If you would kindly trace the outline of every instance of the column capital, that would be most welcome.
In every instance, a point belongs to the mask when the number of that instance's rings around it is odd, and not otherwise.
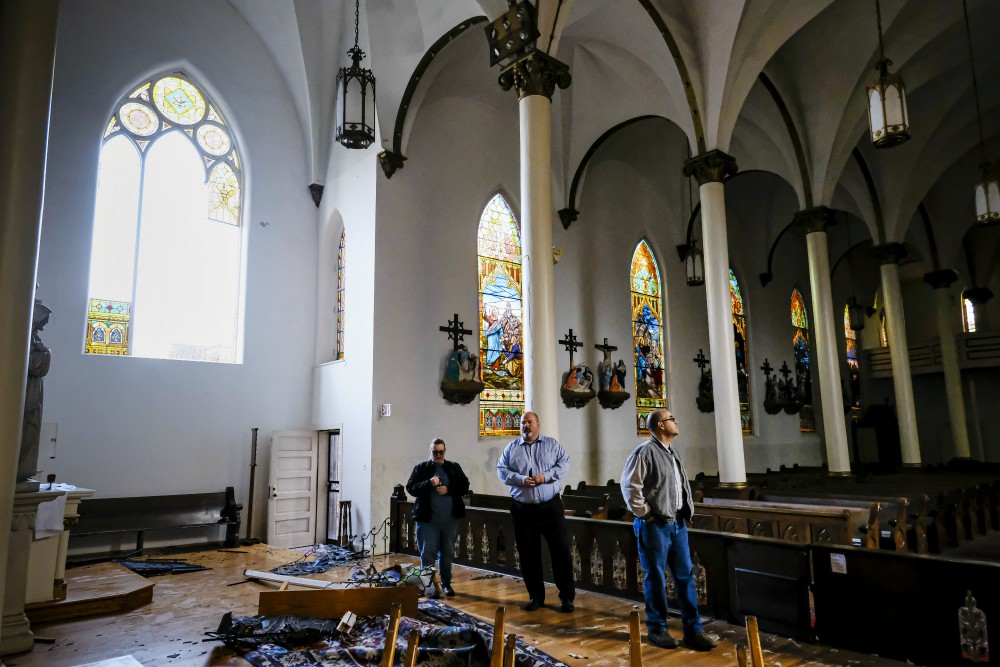
[[[693,157],[685,161],[683,171],[685,176],[694,175],[700,185],[713,182],[722,182],[725,178],[733,176],[739,171],[735,158],[717,149],[714,149]]]
[[[571,77],[568,66],[560,61],[540,51],[533,51],[503,69],[498,78],[499,86],[505,91],[516,88],[519,100],[528,96],[537,95],[546,96],[550,101],[557,85],[561,89],[566,89],[571,84]]]
[[[830,227],[838,223],[835,210],[825,206],[819,206],[796,212],[793,217],[793,223],[798,227],[802,229],[808,234],[816,232],[824,232]]]
[[[880,265],[889,264],[898,264],[900,260],[907,255],[907,251],[903,243],[893,242],[871,247],[871,251],[874,258],[878,261]]]
[[[924,275],[923,280],[935,289],[946,288],[958,280],[958,276],[956,272],[950,269],[942,269],[930,272]]]

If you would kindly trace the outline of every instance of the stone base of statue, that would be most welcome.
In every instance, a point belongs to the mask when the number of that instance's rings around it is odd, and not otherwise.
[[[576,408],[581,408],[587,405],[598,394],[592,388],[585,391],[572,390],[564,387],[560,389],[563,402],[567,407]]]
[[[802,405],[798,400],[789,401],[783,404],[783,408],[784,412],[789,415],[794,415],[799,413],[802,407]]]
[[[39,491],[41,484],[39,481],[30,478],[22,481],[17,481],[15,485],[15,493],[30,493]]]
[[[696,403],[699,410],[704,413],[714,413],[714,396],[704,397],[699,395],[696,399]]]
[[[485,388],[485,384],[479,381],[461,380],[455,381],[442,381],[441,385],[441,389],[444,399],[451,403],[464,405],[469,403],[477,397]]]
[[[630,397],[630,393],[621,391],[612,391],[604,389],[597,393],[598,400],[602,408],[609,409],[617,409],[627,401]]]
[[[37,508],[40,503],[51,500],[61,495],[61,492],[35,492],[23,493],[17,492],[14,496],[13,510],[11,519],[7,569],[5,573],[5,584],[2,623],[0,627],[0,656],[31,651],[34,645],[34,636],[31,631],[29,622],[24,612],[28,569]]]

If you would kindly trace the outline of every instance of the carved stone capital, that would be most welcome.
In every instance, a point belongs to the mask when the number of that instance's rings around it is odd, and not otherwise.
[[[685,176],[694,175],[700,186],[712,182],[721,182],[727,178],[733,176],[739,171],[735,158],[719,150],[715,149],[685,160],[683,171]]]
[[[378,154],[379,161],[386,178],[390,178],[397,170],[403,168],[404,162],[407,158],[400,154],[387,149]]]
[[[825,206],[816,207],[796,212],[793,218],[793,223],[807,234],[818,232],[824,232],[830,227],[837,224],[836,211]]]
[[[985,304],[994,296],[992,291],[988,288],[984,287],[973,287],[965,289],[963,293],[965,297],[972,301],[974,304],[981,305]]]
[[[308,186],[312,200],[317,208],[319,207],[321,202],[324,190],[324,186],[317,183],[313,183]]]
[[[958,276],[956,272],[950,269],[943,269],[935,271],[929,272],[925,274],[923,280],[935,289],[946,288],[958,280]]]
[[[531,95],[542,95],[551,100],[556,86],[564,90],[571,84],[571,77],[568,66],[560,61],[540,51],[533,51],[519,59],[502,70],[498,78],[499,86],[505,91],[516,88],[519,100]]]
[[[897,263],[907,255],[907,251],[905,247],[902,243],[893,242],[872,247],[871,251],[874,258],[878,261],[880,265]]]

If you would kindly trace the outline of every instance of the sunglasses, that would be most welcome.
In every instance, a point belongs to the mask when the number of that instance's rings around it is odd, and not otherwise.
[[[435,455],[439,455],[439,454],[443,455],[445,452],[445,450],[443,449],[436,449],[431,452]]]

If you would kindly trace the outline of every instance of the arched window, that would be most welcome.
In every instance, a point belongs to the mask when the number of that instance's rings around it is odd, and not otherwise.
[[[216,105],[196,84],[182,74],[169,74],[148,79],[119,100],[104,130],[99,167],[91,258],[86,353],[236,363],[239,359],[243,177],[241,159],[231,129]]]
[[[843,322],[846,345],[846,361],[848,369],[848,396],[852,419],[856,422],[861,416],[861,386],[856,333],[850,326],[850,307],[845,304],[843,315]]]
[[[793,328],[793,353],[797,392],[802,404],[800,415],[800,432],[815,432],[815,421],[813,409],[809,342],[809,326],[808,317],[803,298],[798,289],[793,289],[791,300],[791,320]]]
[[[658,265],[647,242],[643,240],[638,243],[632,258],[630,272],[630,283],[636,400],[637,433],[648,433],[647,420],[650,412],[665,407],[665,371],[663,363],[662,286]]]
[[[965,291],[963,290],[961,299],[962,301],[962,309],[963,331],[967,333],[972,333],[976,332],[976,320],[974,303],[965,296]]]
[[[478,248],[481,375],[485,388],[480,395],[480,436],[513,435],[519,434],[521,416],[524,410],[524,399],[522,322],[521,251],[518,225],[508,204],[498,193],[488,203],[480,219],[478,233]]]
[[[734,272],[731,268],[729,273],[736,366],[742,433],[751,435],[753,428],[751,408],[750,381],[745,304],[739,284]]]
[[[336,315],[337,325],[337,338],[336,359],[343,359],[345,350],[344,341],[345,294],[345,229],[342,233],[339,241],[337,263],[337,311]]]

